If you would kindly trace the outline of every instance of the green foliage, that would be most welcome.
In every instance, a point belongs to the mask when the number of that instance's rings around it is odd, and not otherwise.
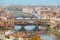
[[[52,28],[46,23],[45,25],[44,23],[44,27],[46,27],[46,29],[54,34],[58,35],[59,36],[60,36],[60,32],[57,30],[55,30]]]
[[[2,27],[2,30],[10,30],[10,28],[8,28]]]
[[[46,29],[55,34],[59,36],[60,36],[60,32],[57,30],[52,29],[49,25],[48,27],[48,24],[45,24]]]

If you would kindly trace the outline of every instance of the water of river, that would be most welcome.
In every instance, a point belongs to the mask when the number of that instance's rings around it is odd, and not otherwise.
[[[50,33],[44,33],[37,35],[40,36],[41,39],[44,40],[59,40],[59,38],[57,38],[54,34]],[[31,26],[25,26],[25,30],[30,31],[34,29],[36,27],[33,25],[29,25]],[[15,24],[14,29],[19,30],[21,29],[21,26],[17,25],[16,26]],[[41,27],[43,26],[39,26],[39,29],[43,28]]]

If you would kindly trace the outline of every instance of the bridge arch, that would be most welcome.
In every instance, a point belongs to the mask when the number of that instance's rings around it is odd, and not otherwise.
[[[27,25],[24,27],[26,31],[33,31],[35,27],[35,25]]]

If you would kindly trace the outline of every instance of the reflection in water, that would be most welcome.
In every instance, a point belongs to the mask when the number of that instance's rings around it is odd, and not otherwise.
[[[30,25],[26,26],[25,25],[25,29],[28,31],[30,31],[34,29],[36,27],[33,25],[28,26]]]
[[[54,40],[53,37],[47,34],[41,34],[40,37],[42,40]]]

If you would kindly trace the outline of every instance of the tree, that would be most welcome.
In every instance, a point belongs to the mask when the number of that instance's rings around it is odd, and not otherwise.
[[[37,36],[33,36],[32,35],[31,40],[39,40],[41,39]]]

